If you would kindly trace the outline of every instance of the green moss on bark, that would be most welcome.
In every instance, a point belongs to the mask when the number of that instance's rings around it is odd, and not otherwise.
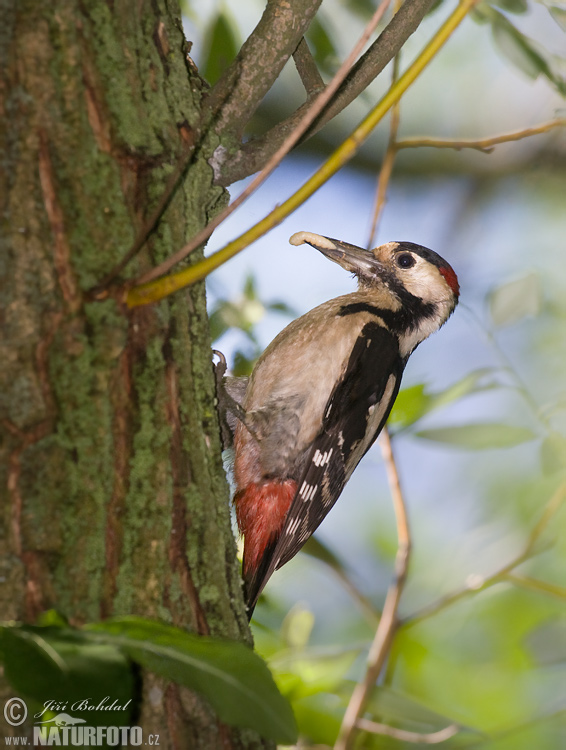
[[[47,607],[56,607],[77,624],[113,614],[136,613],[160,618],[203,632],[250,639],[243,609],[214,404],[214,390],[204,290],[200,285],[153,308],[129,312],[112,299],[91,302],[84,294],[122,258],[155,206],[185,145],[180,130],[198,126],[200,87],[190,80],[179,21],[164,0],[143,4],[58,0],[54,6],[35,2],[12,5],[12,23],[0,31],[0,59],[7,60],[6,119],[0,126],[0,155],[6,168],[0,176],[4,286],[0,292],[6,336],[0,347],[5,366],[0,373],[1,478],[8,497],[0,519],[0,554],[7,583],[0,592],[0,605],[10,616],[31,621]],[[208,160],[216,144],[209,135],[141,252],[123,274],[132,277],[175,251],[223,205],[227,195],[214,184]],[[181,732],[196,716],[205,717],[194,747],[208,750],[220,741],[216,720],[195,701],[181,701],[176,692],[179,712],[165,701],[157,709],[143,703],[140,718],[167,739],[173,723]],[[236,732],[236,747],[257,746],[258,741]]]

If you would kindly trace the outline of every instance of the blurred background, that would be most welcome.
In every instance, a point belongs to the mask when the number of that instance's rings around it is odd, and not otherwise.
[[[467,728],[442,746],[524,750],[566,748],[566,514],[559,501],[564,491],[566,456],[566,128],[560,127],[527,139],[497,146],[492,153],[431,148],[407,149],[398,154],[375,244],[404,239],[433,248],[453,265],[461,282],[461,303],[444,329],[418,348],[406,369],[403,392],[391,421],[394,447],[410,518],[414,550],[400,614],[407,619],[396,638],[384,679],[374,694],[375,707],[383,722],[428,733],[454,722]],[[360,675],[391,576],[397,546],[394,514],[378,443],[365,457],[311,546],[273,576],[252,622],[258,650],[268,659],[282,689],[291,697],[306,747],[332,744],[353,683]],[[484,5],[461,25],[440,54],[401,100],[399,137],[480,139],[565,117],[566,5],[509,1],[498,6]],[[308,246],[289,247],[289,235],[304,229],[364,246],[368,242],[377,178],[388,139],[388,122],[383,122],[355,159],[282,224],[208,278],[208,300],[215,343],[237,374],[246,374],[261,351],[290,320],[326,300],[355,288],[355,281]],[[316,137],[296,150],[253,197],[213,234],[206,253],[212,253],[251,226],[297,189],[388,88],[392,72],[387,69],[370,89]],[[185,24],[195,63],[212,83],[220,73],[218,49],[224,49],[228,63],[261,16],[261,1],[201,1],[187,9]],[[327,80],[347,53],[374,9],[372,2],[324,0],[308,41]],[[255,117],[254,132],[262,132],[303,101],[300,83],[292,62]],[[455,5],[444,1],[432,12],[402,50],[401,71],[425,44]],[[361,736],[359,747],[416,747],[392,738]],[[468,587],[466,594],[433,610],[424,610],[444,596]],[[491,579],[527,551],[525,562]],[[547,509],[547,522],[535,540],[533,531]]]

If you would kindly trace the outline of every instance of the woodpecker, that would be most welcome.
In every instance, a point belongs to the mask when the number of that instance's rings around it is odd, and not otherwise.
[[[439,254],[412,242],[390,242],[369,251],[347,243],[308,232],[298,232],[290,238],[291,245],[309,244],[358,278],[358,290],[324,303],[292,322],[269,345],[256,364],[241,402],[242,414],[236,424],[234,439],[235,508],[238,525],[244,539],[243,572],[245,598],[250,618],[260,593],[271,575],[297,553],[332,508],[357,465],[381,432],[396,398],[406,362],[419,343],[441,327],[454,311],[460,293],[457,277],[451,266]]]

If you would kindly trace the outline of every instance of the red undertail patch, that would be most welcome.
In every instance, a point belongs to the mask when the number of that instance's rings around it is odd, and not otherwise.
[[[274,542],[280,534],[286,516],[297,489],[297,483],[291,479],[283,481],[270,481],[259,484],[251,484],[236,493],[235,497],[236,515],[239,529],[244,537],[244,558],[243,571],[245,579],[259,567],[264,552],[269,544]]]

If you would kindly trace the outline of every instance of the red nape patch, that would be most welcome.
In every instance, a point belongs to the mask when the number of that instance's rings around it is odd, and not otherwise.
[[[260,562],[264,551],[269,543],[276,539],[281,531],[287,513],[297,490],[297,483],[291,479],[282,482],[272,481],[259,484],[251,484],[236,493],[234,500],[236,508],[236,517],[240,531],[244,537],[244,574],[257,568]]]
[[[448,284],[456,297],[459,297],[460,289],[458,279],[455,272],[449,265],[439,267],[439,271],[445,279]]]

